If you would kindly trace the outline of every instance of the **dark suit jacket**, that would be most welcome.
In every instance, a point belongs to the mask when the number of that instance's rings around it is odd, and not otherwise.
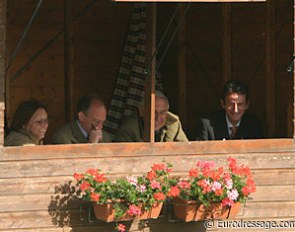
[[[202,118],[198,124],[197,135],[197,140],[222,140],[224,139],[229,140],[230,138],[229,134],[226,120],[225,111],[222,110],[215,113],[206,118]],[[262,123],[257,119],[250,115],[246,112],[243,116],[240,123],[235,135],[232,139],[258,139],[263,137]]]

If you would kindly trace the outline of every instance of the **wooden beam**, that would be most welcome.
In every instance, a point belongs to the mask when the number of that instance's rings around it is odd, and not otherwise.
[[[149,142],[154,142],[154,133],[155,111],[155,79],[156,57],[156,2],[147,6],[147,34],[146,57],[146,61],[147,69],[145,94],[144,115],[144,141]]]
[[[114,0],[112,1],[119,2],[215,2],[219,3],[226,2],[258,2],[264,2],[267,0]]]
[[[276,122],[275,119],[275,95],[276,97],[275,90],[276,92],[275,83],[275,0],[270,0],[266,2],[267,6],[267,10],[266,41],[266,81],[265,79],[266,102],[270,103],[272,104],[265,104],[266,110],[266,119],[267,137],[274,137],[275,135]]]
[[[222,84],[224,84],[231,79],[232,71],[232,62],[231,64],[232,57],[231,46],[232,48],[231,39],[231,3],[227,3],[222,6],[222,48],[223,52],[222,53]]]
[[[293,44],[294,42],[293,49],[293,137],[295,140],[295,66],[294,62],[295,52],[295,0],[294,1],[294,2],[293,11],[294,11],[293,18],[294,16],[293,21]]]
[[[8,96],[9,90],[9,86],[10,82],[8,77],[7,79],[7,83],[5,79],[6,75],[5,71],[6,63],[6,28],[7,24],[6,21],[7,1],[5,0],[1,1],[0,8],[1,15],[0,16],[0,31],[1,35],[0,48],[0,145],[3,145],[4,141],[5,116],[5,101],[9,101],[11,99],[6,99],[6,96]]]
[[[73,22],[71,14],[71,0],[64,0],[64,15],[65,33],[64,40],[65,46],[64,55],[65,81],[64,85],[65,87],[65,120],[68,121],[72,120],[74,115],[74,104],[73,99],[72,101],[74,95],[73,90],[74,76],[73,71],[74,73],[73,62],[73,46],[72,42],[73,34]]]
[[[281,158],[284,154],[287,156],[295,153],[295,144],[294,139],[270,139],[248,140],[206,141],[174,142],[152,143],[142,143],[138,142],[130,143],[111,143],[87,144],[46,145],[42,146],[28,146],[6,147],[2,147],[3,152],[0,156],[0,162],[14,161],[23,162],[32,159],[39,162],[47,160],[53,159],[57,162],[61,159],[70,160],[76,158],[84,160],[84,158],[98,158],[103,160],[107,157],[115,160],[121,157],[128,157],[143,158],[152,157],[162,159],[161,157],[177,155],[181,162],[183,155],[192,155],[205,156],[209,158],[214,155],[224,155],[228,157],[234,153],[245,158],[251,155],[257,156],[259,153],[266,158],[275,153],[279,156],[281,160],[288,160],[290,167],[295,165],[288,159]],[[58,167],[48,166],[44,163],[44,168],[48,168],[49,171],[54,168],[61,173],[64,171]],[[33,172],[38,173],[38,169],[34,170],[29,167],[22,172]],[[116,169],[117,167],[108,164],[107,167],[111,169]],[[274,164],[279,160],[269,160]],[[2,175],[7,175],[4,171]],[[69,164],[68,169],[72,168]],[[124,162],[120,165],[124,166]],[[2,166],[0,170],[4,170]]]
[[[186,31],[186,27],[185,18],[187,17],[182,15],[185,14],[185,10],[186,6],[182,4],[182,5],[179,6],[178,16],[178,20],[182,20],[177,36],[178,40],[177,39],[178,55],[178,109],[179,109],[178,113],[184,127],[186,124],[187,108],[186,81]],[[181,18],[184,17],[184,19]]]

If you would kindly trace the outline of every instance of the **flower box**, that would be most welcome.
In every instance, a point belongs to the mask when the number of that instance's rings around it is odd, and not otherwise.
[[[116,221],[114,203],[108,202],[110,203],[99,204],[93,203],[93,207],[95,216],[98,220],[101,220],[107,222],[111,222]],[[117,221],[129,221],[134,219],[136,217],[129,215],[126,211],[123,216],[117,219]]]
[[[236,217],[240,208],[241,204],[238,202],[231,206],[222,206],[222,203],[212,203],[207,207],[199,202],[195,201],[188,201],[177,197],[177,198],[173,199],[173,205],[174,213],[177,218],[186,222],[213,219],[232,219]]]
[[[151,219],[155,219],[159,217],[163,204],[164,203],[159,203],[154,206],[149,210],[144,210],[144,209],[143,205],[140,205],[141,213],[140,215],[136,215],[132,216],[127,213],[127,211],[125,212],[123,216],[117,219],[116,220],[115,214],[114,203],[110,202],[108,203],[102,204],[98,204],[94,203],[93,206],[95,217],[99,220],[106,221],[104,222],[123,221],[128,221],[136,219],[143,220],[153,218]]]
[[[154,219],[158,218],[162,209],[163,203],[161,202],[155,205],[149,210],[144,210],[142,206],[142,213],[139,217],[140,220],[149,219]]]

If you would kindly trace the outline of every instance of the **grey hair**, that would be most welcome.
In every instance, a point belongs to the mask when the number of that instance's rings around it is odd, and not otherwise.
[[[169,109],[170,104],[169,106],[169,102],[168,98],[164,95],[164,93],[158,90],[155,90],[155,97],[161,98],[161,99],[165,100],[168,106]],[[144,105],[144,97],[143,95],[142,99],[139,104],[139,107],[143,107]]]

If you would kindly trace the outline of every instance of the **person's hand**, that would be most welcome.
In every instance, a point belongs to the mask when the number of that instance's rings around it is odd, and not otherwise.
[[[89,142],[92,143],[99,143],[102,139],[103,135],[102,137],[102,130],[100,129],[96,129],[94,126],[90,131],[88,137]]]

